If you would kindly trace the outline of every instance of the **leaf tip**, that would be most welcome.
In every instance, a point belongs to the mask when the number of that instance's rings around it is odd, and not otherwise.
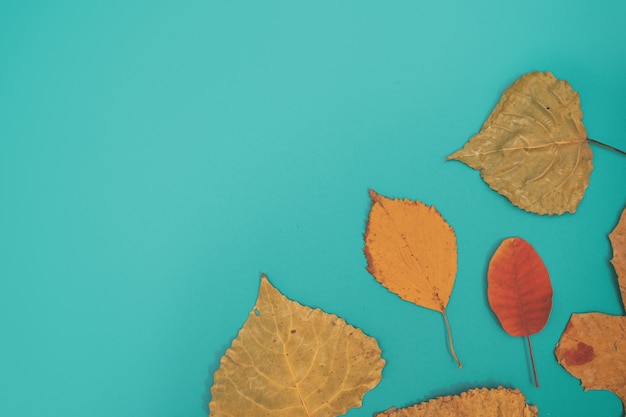
[[[447,161],[454,160],[458,160],[457,155],[459,151],[457,151],[447,156],[445,160]]]
[[[375,202],[379,200],[380,196],[374,189],[369,189],[369,195],[372,201]]]
[[[261,273],[261,280],[259,288],[259,298],[261,298],[263,293],[264,294],[268,294],[268,292],[273,292],[278,291],[270,282],[265,273]]]

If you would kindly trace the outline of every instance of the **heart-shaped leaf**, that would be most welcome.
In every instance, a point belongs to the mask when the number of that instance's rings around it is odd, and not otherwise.
[[[571,88],[567,81],[557,79],[549,72],[534,72],[522,76],[506,90],[479,132],[468,141],[462,149],[447,158],[459,160],[480,171],[482,178],[490,187],[507,198],[515,205],[525,210],[540,214],[561,214],[565,212],[575,212],[584,195],[593,168],[591,148],[588,143],[587,133],[582,121],[579,94]]]
[[[364,394],[379,383],[384,363],[377,341],[335,315],[307,307],[286,298],[263,275],[257,302],[231,346],[220,360],[220,366],[214,375],[214,384],[211,389],[212,399],[209,405],[211,417],[255,416],[278,417],[334,417],[344,414],[351,408],[360,406]]]

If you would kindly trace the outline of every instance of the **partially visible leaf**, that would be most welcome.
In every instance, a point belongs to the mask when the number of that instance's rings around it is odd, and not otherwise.
[[[446,309],[454,285],[457,268],[457,251],[456,238],[453,230],[435,208],[417,201],[385,198],[371,189],[370,194],[372,203],[365,235],[365,246],[364,250],[368,263],[367,269],[383,286],[403,299],[423,307],[442,313],[447,328],[451,352],[460,368],[461,364],[454,352]]]
[[[385,362],[381,357],[381,351],[375,339],[366,335],[337,316],[304,306],[285,297],[263,276],[256,304],[232,345],[221,359],[219,368],[214,375],[214,384],[211,389],[212,399],[209,405],[211,417],[252,417],[256,416],[275,417],[334,417],[344,414],[351,408],[361,406],[364,394],[378,384]]]
[[[516,237],[506,239],[502,242],[492,257],[488,269],[488,297],[490,306],[498,318],[504,330],[512,336],[523,336],[527,338],[536,386],[539,387],[529,336],[542,330],[548,319],[551,311],[553,290],[550,281],[548,272],[541,258],[530,244],[521,238]]]
[[[609,239],[613,249],[613,257],[611,261],[618,277],[618,283],[621,295],[623,306],[626,310],[626,208],[622,213],[618,224],[615,228],[609,235]]]
[[[572,315],[555,349],[555,354],[559,363],[571,374],[580,380],[586,390],[608,390],[616,394],[621,399],[626,413],[626,316],[616,316],[595,312]],[[613,255],[612,263],[616,271],[623,304],[626,307],[626,266],[625,262],[626,248],[626,210],[624,210],[616,227],[609,236],[613,249]]]
[[[557,79],[549,72],[534,72],[522,76],[507,89],[479,132],[469,140],[462,149],[447,158],[459,160],[480,171],[482,178],[490,187],[507,198],[515,205],[525,210],[540,214],[562,214],[566,212],[575,212],[584,195],[593,166],[591,148],[588,143],[587,133],[582,121],[579,94],[571,88],[567,81]]]
[[[535,417],[539,414],[537,407],[526,404],[526,397],[518,390],[508,389],[501,387],[495,389],[479,388],[469,390],[459,395],[439,397],[435,399],[401,409],[391,409],[375,415],[375,417],[493,417]]]
[[[621,399],[626,411],[626,316],[614,316],[596,312],[572,315],[556,347],[555,352],[558,362],[571,374],[580,380],[585,390],[608,390],[616,394]]]

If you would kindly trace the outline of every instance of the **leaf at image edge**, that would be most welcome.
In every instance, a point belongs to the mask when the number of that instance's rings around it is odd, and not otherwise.
[[[609,239],[613,250],[613,257],[611,261],[618,278],[618,284],[621,295],[622,305],[626,313],[626,209],[624,209],[621,214],[617,225],[609,235]]]
[[[609,390],[618,396],[622,402],[624,412],[626,412],[626,316],[617,316],[596,312],[572,315],[555,349],[555,354],[559,364],[565,368],[569,373],[579,379],[586,390]],[[612,261],[616,271],[623,304],[625,304],[626,271],[623,264],[626,251],[626,208],[621,213],[619,222],[615,228],[609,235],[614,255]]]
[[[221,359],[219,368],[214,375],[214,383],[211,389],[212,399],[209,405],[211,417],[231,416],[306,417],[333,417],[345,414],[351,408],[361,406],[364,394],[375,387],[380,381],[384,364],[377,341],[335,315],[307,307],[286,298],[263,275],[256,305],[249,314],[248,318],[229,348]]]
[[[482,388],[471,389],[458,395],[440,397],[408,407],[398,409],[394,408],[375,415],[375,417],[454,417],[463,416],[498,417],[504,416],[509,417],[538,417],[538,408],[527,404],[525,396],[518,390],[499,387],[494,389]]]

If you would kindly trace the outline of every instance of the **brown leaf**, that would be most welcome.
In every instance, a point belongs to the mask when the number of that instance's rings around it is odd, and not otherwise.
[[[560,339],[555,351],[558,361],[567,371],[580,380],[586,390],[608,390],[614,392],[626,407],[626,316],[614,316],[601,313],[572,314],[565,330]]]
[[[621,400],[626,411],[626,316],[614,316],[601,313],[586,313],[572,315],[555,349],[555,354],[560,364],[570,373],[579,379],[586,390],[609,390],[616,394]],[[624,268],[624,255],[626,248],[624,235],[626,231],[626,210],[624,210],[617,226],[609,236],[613,247],[614,258],[612,262],[616,270],[623,303],[626,304],[625,290],[626,284],[626,274]]]
[[[613,257],[611,261],[618,277],[618,283],[620,290],[622,302],[625,309],[626,309],[626,208],[622,213],[618,224],[609,236],[610,241],[613,249]]]
[[[214,384],[211,389],[212,399],[209,405],[211,417],[235,416],[300,417],[334,417],[344,414],[351,408],[361,406],[363,395],[378,384],[385,362],[381,357],[381,351],[375,339],[366,335],[359,329],[351,326],[337,316],[304,306],[285,297],[262,276],[258,300],[239,333],[220,361],[220,366],[214,375]]]
[[[455,417],[459,416],[478,417],[536,417],[538,413],[537,407],[528,405],[524,396],[519,390],[508,389],[501,387],[495,389],[479,388],[469,390],[459,395],[439,397],[432,400],[401,409],[391,409],[374,416],[377,417]]]
[[[525,210],[540,214],[562,214],[566,212],[575,212],[584,195],[593,166],[591,148],[587,141],[587,133],[582,121],[579,95],[566,81],[557,79],[549,72],[534,72],[522,76],[507,89],[479,132],[467,142],[463,148],[447,158],[459,160],[480,171],[482,178],[491,188],[508,198],[513,204]]]
[[[384,287],[407,301],[442,313],[444,318],[450,339],[451,352],[460,367],[460,363],[454,352],[446,312],[446,308],[454,285],[457,268],[457,249],[456,238],[453,230],[434,207],[428,206],[418,201],[394,199],[384,197],[371,190],[370,195],[372,203],[366,230],[364,251],[368,262],[367,269]]]

